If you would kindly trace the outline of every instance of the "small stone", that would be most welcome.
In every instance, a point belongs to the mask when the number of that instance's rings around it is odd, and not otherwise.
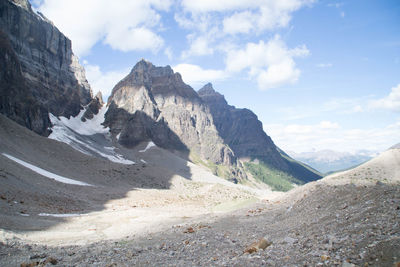
[[[56,265],[58,262],[55,258],[51,257],[49,257],[45,260],[44,265],[48,264],[46,263],[51,263],[52,265]]]
[[[32,267],[37,266],[39,265],[39,261],[35,261],[37,262],[25,263],[21,263],[20,267]]]
[[[342,267],[355,267],[355,265],[346,261],[345,260],[342,264]]]
[[[244,252],[244,253],[248,253],[250,254],[255,252],[259,250],[259,249],[263,249],[263,250],[272,244],[273,243],[268,241],[264,238],[261,238],[260,240],[253,243],[248,247],[246,249]]]
[[[326,255],[322,255],[321,258],[321,260],[325,261],[330,259],[330,256]]]
[[[42,259],[47,257],[47,255],[45,254],[35,254],[31,256],[30,255],[30,259],[40,259],[38,258]]]
[[[185,233],[194,233],[195,232],[193,228],[191,227],[187,228],[184,232]]]

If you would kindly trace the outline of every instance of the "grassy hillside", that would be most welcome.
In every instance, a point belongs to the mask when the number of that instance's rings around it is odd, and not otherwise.
[[[252,174],[254,178],[263,182],[267,184],[271,187],[273,191],[283,191],[285,192],[293,188],[295,186],[292,184],[296,184],[300,185],[305,183],[285,172],[280,171],[274,168],[269,166],[265,163],[261,162],[257,163],[253,162],[244,163],[246,170]]]

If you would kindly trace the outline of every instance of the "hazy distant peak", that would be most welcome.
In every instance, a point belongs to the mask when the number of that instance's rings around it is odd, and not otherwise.
[[[400,149],[400,143],[399,143],[395,145],[393,145],[393,146],[389,148],[389,150],[392,149]]]

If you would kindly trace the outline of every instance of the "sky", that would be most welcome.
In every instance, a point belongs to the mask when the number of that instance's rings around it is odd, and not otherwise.
[[[34,9],[41,12],[55,24],[72,42],[73,50],[86,70],[86,76],[94,92],[101,91],[105,100],[117,82],[127,75],[133,66],[143,58],[158,66],[170,65],[175,71],[181,73],[183,80],[197,90],[210,81],[216,90],[225,95],[228,103],[239,108],[248,108],[257,115],[267,133],[279,147],[286,151],[302,152],[329,149],[337,151],[354,152],[361,150],[382,151],[400,142],[400,0],[353,0],[349,1],[299,0],[130,0],[31,0]]]

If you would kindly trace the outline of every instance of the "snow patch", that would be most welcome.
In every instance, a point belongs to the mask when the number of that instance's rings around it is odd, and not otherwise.
[[[145,152],[151,148],[156,146],[151,140],[146,147],[145,149],[138,151],[141,152]]]
[[[147,162],[145,160],[141,159],[140,160],[141,162],[145,164],[147,164]]]
[[[64,117],[60,117],[59,119],[50,113],[50,118],[53,125],[60,125],[67,127],[76,132],[82,135],[91,135],[99,133],[104,134],[109,132],[109,128],[102,125],[105,119],[105,114],[109,108],[104,105],[99,111],[91,120],[86,119],[85,123],[81,119],[84,114],[86,109],[81,110],[79,114],[75,117],[68,118]]]
[[[121,133],[122,132],[118,133],[118,135],[116,137],[117,140],[119,140]]]
[[[93,150],[97,153],[101,155],[102,157],[106,158],[111,161],[114,162],[128,165],[131,164],[135,164],[135,162],[127,159],[123,158],[123,156],[118,154],[114,152],[114,147],[112,153],[112,155],[106,154],[101,152],[97,150],[91,149],[93,148],[88,147],[88,148]]]
[[[88,139],[86,141],[84,136],[88,136],[96,134],[100,134],[105,135],[109,133],[109,129],[102,126],[105,118],[104,117],[109,107],[103,106],[95,116],[90,120],[86,119],[83,123],[81,119],[86,110],[86,109],[81,110],[79,114],[75,117],[68,119],[65,117],[58,118],[50,113],[49,115],[52,125],[53,123],[52,132],[48,138],[66,143],[75,149],[87,155],[94,155],[89,152],[97,154],[113,162],[124,164],[134,164],[136,163],[125,158],[114,151],[115,147],[104,147],[104,152],[102,148],[96,148]],[[80,140],[84,140],[87,142],[85,142]]]
[[[93,185],[79,181],[64,177],[50,172],[33,165],[19,159],[7,154],[3,153],[1,154],[12,160],[25,167],[30,169],[35,172],[39,174],[62,183],[77,185],[86,186],[93,186]]]
[[[20,214],[22,216],[27,217],[31,216],[29,214],[21,213]]]
[[[43,213],[39,213],[38,216],[54,217],[62,218],[67,217],[78,217],[83,215],[81,214],[53,214]]]

